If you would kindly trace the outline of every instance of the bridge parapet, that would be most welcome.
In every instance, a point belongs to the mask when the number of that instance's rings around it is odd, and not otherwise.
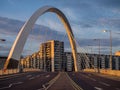
[[[6,75],[13,74],[20,73],[19,69],[8,69],[4,72],[3,70],[0,70],[0,77],[2,75]],[[35,69],[29,68],[25,68],[24,67],[23,72],[25,72],[38,71],[40,71],[40,69]]]
[[[100,73],[103,74],[113,75],[116,76],[120,76],[120,70],[112,70],[104,69],[100,69]],[[97,69],[84,69],[85,72],[97,72]]]

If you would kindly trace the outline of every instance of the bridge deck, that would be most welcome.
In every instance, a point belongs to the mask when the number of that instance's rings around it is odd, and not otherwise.
[[[73,86],[71,81],[68,76],[65,72],[61,72],[61,75],[60,76],[56,81],[48,90],[75,90],[74,86]]]

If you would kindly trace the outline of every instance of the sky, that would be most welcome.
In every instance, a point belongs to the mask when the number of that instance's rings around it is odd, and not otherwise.
[[[104,52],[105,48],[109,48],[109,33],[103,33],[102,30],[111,30],[112,32],[112,39],[113,49],[113,53],[119,50],[120,50],[120,40],[118,32],[119,34],[120,32],[120,0],[0,0],[0,17],[8,17],[6,18],[22,21],[24,22],[27,21],[32,14],[38,9],[44,6],[51,6],[55,7],[59,9],[64,13],[68,20],[70,24],[73,31],[74,35],[77,39],[80,44],[80,46],[88,49],[92,48],[94,51],[98,52],[98,50],[93,48],[98,48],[98,44],[95,40],[94,43],[91,43],[92,40],[96,39],[100,39],[102,43],[101,44],[101,52],[105,53]],[[65,29],[56,15],[52,13],[46,13],[39,18],[36,23],[37,24],[45,26],[53,30],[57,31],[61,33],[65,33]],[[3,34],[5,32],[0,29],[2,33],[0,33],[0,38],[5,38]],[[5,42],[12,40],[10,41],[14,41],[15,37],[13,38],[6,38],[9,39]],[[107,49],[107,54],[109,53],[109,49]],[[4,43],[0,45],[4,45],[7,43]],[[11,34],[7,33],[8,36]],[[102,50],[103,48],[103,52]]]

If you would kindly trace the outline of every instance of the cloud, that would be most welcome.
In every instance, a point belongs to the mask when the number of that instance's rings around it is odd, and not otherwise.
[[[62,10],[67,18],[71,21],[72,20],[77,20],[77,18],[73,9],[69,8],[63,8]]]
[[[64,32],[63,29],[64,31],[64,26],[62,24],[55,22],[57,21],[50,20],[46,20],[48,21],[44,24],[47,24],[50,29],[59,31],[60,32]]]
[[[62,23],[59,19],[59,18],[55,16],[54,18],[56,18],[56,20],[49,18],[44,18],[44,19],[39,21],[39,22],[42,26],[49,27],[49,29],[60,32],[60,33],[64,33],[65,31],[65,29]]]
[[[44,42],[48,40],[53,40],[53,39],[57,40],[61,40],[65,41],[67,39],[63,39],[65,38],[65,34],[61,33],[60,29],[58,30],[53,30],[49,28],[51,27],[47,27],[42,25],[36,25],[35,23],[34,27],[27,40],[25,47],[24,48],[26,52],[26,50],[29,51],[34,51],[39,49],[40,43]],[[1,38],[5,38],[6,40],[5,44],[1,44],[0,42],[0,45],[9,47],[9,50],[8,47],[5,51],[9,52],[10,49],[20,29],[24,23],[24,22],[19,21],[11,19],[0,17],[0,34]],[[53,25],[51,24],[56,25],[58,24],[52,24],[54,23],[50,24],[51,25]],[[4,22],[4,23],[2,22],[3,20]],[[63,27],[62,25],[61,27]],[[32,45],[31,43],[32,41]]]
[[[0,50],[2,51],[6,51],[10,50],[10,48],[6,46],[0,46]]]
[[[7,0],[9,4],[10,3],[12,5],[14,5],[16,3],[12,0]]]
[[[99,41],[94,39],[89,39],[85,38],[83,39],[79,39],[77,38],[76,40],[80,46],[99,46]],[[110,47],[110,39],[109,38],[107,39],[101,38],[100,41],[100,46],[104,47],[107,46],[105,47]],[[116,38],[112,38],[112,43],[113,45],[111,46],[115,47],[120,46],[120,42],[119,44],[120,40],[120,39]],[[99,39],[99,38],[98,37],[98,39]]]
[[[116,15],[120,15],[120,9],[119,8],[115,8],[111,10],[113,11],[112,12]]]
[[[120,27],[120,18],[102,18],[98,20],[99,25],[104,26],[111,28],[119,29]]]
[[[6,32],[6,31],[10,33],[18,33],[21,27],[21,26],[25,23],[17,20],[15,20],[2,17],[0,17],[0,32]]]
[[[120,0],[97,0],[99,1],[94,0],[96,3],[108,8],[108,7],[111,8],[117,8],[115,7],[120,8]]]
[[[78,50],[78,52],[82,52],[80,51],[81,49],[80,48],[84,48],[81,50],[84,50],[84,52],[88,52],[89,51],[90,53],[92,48],[92,53],[98,53],[99,52],[99,48],[100,46],[100,50],[101,54],[109,54],[110,52],[110,40],[108,39],[101,39],[100,41],[100,45],[99,47],[99,42],[92,39],[77,39],[77,43],[78,43],[80,47]],[[116,51],[120,50],[120,42],[119,44],[120,40],[120,39],[114,38],[112,40],[112,47],[113,55]]]
[[[41,43],[46,41],[49,40],[55,39],[57,40],[64,41],[65,43],[65,50],[69,50],[71,48],[69,48],[70,46],[68,38],[66,33],[62,33],[61,33],[63,26],[60,26],[54,23],[55,22],[50,20],[48,21],[50,24],[51,28],[43,25],[34,25],[34,27],[28,38],[27,43],[26,41],[26,46],[24,47],[23,54],[29,54],[33,52],[38,51]],[[97,39],[100,33],[99,31],[94,28],[95,25],[92,26],[92,25],[87,22],[86,23],[82,22],[81,22],[79,26],[79,22],[72,22],[72,27],[77,43],[79,40],[79,44],[81,47],[91,45],[92,45],[94,49],[94,47],[98,47],[98,43],[93,40],[96,36]],[[6,53],[8,53],[19,31],[19,28],[25,23],[20,21],[9,19],[8,19],[0,17],[0,23],[1,21],[0,28],[0,36],[6,39],[7,40],[5,44],[0,44],[1,45],[9,47],[5,49],[2,51],[6,51]],[[104,34],[102,38],[101,36],[100,38],[103,39],[101,43],[101,47],[109,47],[109,38],[108,34]],[[113,42],[113,47],[119,47],[120,45],[120,39],[114,37],[112,38]],[[108,20],[103,21],[101,19],[99,22],[102,23],[104,22],[106,25],[109,20],[107,21]],[[113,23],[119,23],[119,19],[117,22],[117,19],[113,20],[113,19],[111,20],[115,22]],[[54,25],[56,28],[55,30],[51,29]],[[92,32],[90,31],[92,28]],[[45,24],[47,24],[46,22]],[[15,28],[14,26],[15,24]],[[65,30],[63,31],[65,32]],[[2,22],[3,21],[5,22]],[[108,39],[105,39],[106,38]]]

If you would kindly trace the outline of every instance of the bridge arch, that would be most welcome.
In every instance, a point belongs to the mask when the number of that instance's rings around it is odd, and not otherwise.
[[[20,31],[17,36],[10,51],[7,59],[4,65],[4,70],[8,68],[7,67],[11,58],[14,59],[19,60],[24,46],[26,41],[29,34],[32,29],[32,28],[36,21],[39,17],[40,16],[47,12],[52,12],[57,14],[64,26],[66,30],[69,40],[72,51],[74,62],[74,68],[76,72],[78,71],[77,64],[77,51],[75,42],[73,33],[70,25],[65,15],[58,9],[54,7],[49,6],[45,6],[41,8],[40,8],[34,13],[33,14],[29,19],[23,26],[20,30]]]

